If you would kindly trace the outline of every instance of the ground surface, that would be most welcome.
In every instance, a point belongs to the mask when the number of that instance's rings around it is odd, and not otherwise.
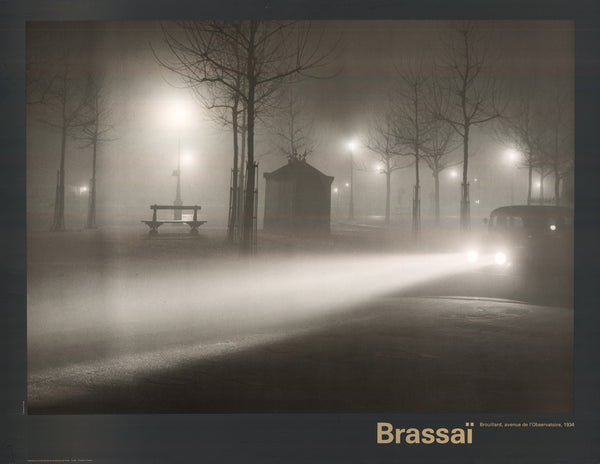
[[[370,229],[342,228],[326,239],[314,240],[262,235],[257,258],[245,259],[223,241],[224,231],[205,229],[199,237],[192,237],[175,228],[151,239],[138,229],[104,229],[56,234],[33,233],[28,236],[28,407],[30,413],[288,412],[570,412],[573,404],[573,337],[572,276],[559,275],[547,277],[495,274],[484,266],[473,268],[463,264],[455,253],[443,253],[437,241],[415,250],[406,239]]]

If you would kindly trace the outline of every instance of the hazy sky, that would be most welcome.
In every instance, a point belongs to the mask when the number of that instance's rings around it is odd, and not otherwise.
[[[188,90],[174,87],[179,80],[157,65],[151,47],[162,53],[163,42],[159,22],[86,22],[64,24],[28,23],[28,58],[35,64],[44,60],[45,30],[64,27],[68,42],[82,62],[91,63],[95,72],[102,73],[107,80],[114,140],[101,146],[98,161],[98,223],[112,219],[134,223],[149,215],[149,204],[170,203],[174,200],[175,178],[171,174],[176,165],[178,146],[193,160],[182,168],[182,194],[184,203],[203,204],[205,217],[212,224],[223,224],[226,218],[232,153],[232,143],[228,130],[214,122]],[[348,155],[344,144],[350,139],[366,136],[369,111],[376,107],[395,77],[396,69],[404,60],[418,55],[431,56],[439,55],[442,39],[452,30],[452,23],[425,21],[335,21],[314,23],[315,30],[324,29],[326,46],[338,40],[341,45],[337,60],[332,64],[338,72],[334,78],[305,81],[298,86],[298,93],[304,97],[308,117],[313,123],[317,147],[309,162],[335,178],[334,185],[341,185],[348,176]],[[573,23],[565,21],[495,21],[479,23],[480,28],[488,34],[494,59],[493,73],[514,82],[543,82],[553,75],[573,77]],[[27,185],[29,224],[33,227],[49,227],[53,209],[56,173],[59,166],[60,139],[58,130],[40,123],[35,108],[29,108],[27,126]],[[69,138],[66,164],[67,206],[67,226],[77,227],[83,224],[86,197],[77,194],[78,187],[88,184],[91,173],[91,150],[80,148],[81,143]],[[472,175],[489,176],[486,193],[489,203],[505,201],[507,176],[500,186],[491,183],[494,159],[502,148],[490,135],[479,132],[474,141],[475,154],[471,167]],[[277,155],[277,146],[269,137],[270,130],[263,125],[258,128],[256,152],[260,165],[262,191],[262,172],[275,170],[286,161]],[[361,209],[368,213],[368,203],[378,204],[373,209],[383,208],[384,177],[372,172],[361,172],[355,184],[363,190]],[[409,169],[394,177],[396,203],[408,204],[413,174]],[[186,102],[188,115],[185,126],[173,127],[170,110],[173,102]],[[432,188],[430,171],[423,170],[423,198],[426,202]],[[447,182],[448,199],[458,199],[458,188]],[[364,148],[356,155],[372,163]]]

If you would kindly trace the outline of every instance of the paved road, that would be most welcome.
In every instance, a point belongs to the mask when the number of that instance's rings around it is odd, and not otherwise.
[[[315,323],[231,337],[206,344],[193,344],[154,351],[29,372],[29,413],[122,413],[361,412],[558,413],[571,411],[573,406],[573,328],[572,285],[559,276],[548,279],[493,278],[486,273],[471,273],[375,298],[337,317],[326,318]],[[482,291],[493,299],[474,298]],[[519,303],[498,298],[517,298],[527,302]],[[459,295],[467,298],[441,298]]]

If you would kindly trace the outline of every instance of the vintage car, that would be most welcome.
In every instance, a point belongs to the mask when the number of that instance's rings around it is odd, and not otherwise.
[[[574,214],[572,209],[564,207],[540,205],[517,205],[500,207],[492,211],[487,224],[487,233],[479,242],[478,246],[468,249],[467,256],[470,262],[480,261],[484,256],[497,267],[506,269],[510,268],[529,271],[533,269],[545,272],[559,271],[563,272],[573,268],[573,246]]]

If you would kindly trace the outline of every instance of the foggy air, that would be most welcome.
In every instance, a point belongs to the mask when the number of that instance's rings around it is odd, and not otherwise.
[[[234,21],[108,22],[28,22],[27,29],[28,408],[30,413],[229,412],[461,412],[467,406],[478,412],[569,412],[572,407],[572,365],[574,146],[574,86],[573,23],[566,21]],[[502,352],[492,349],[492,342],[512,347]],[[401,384],[407,395],[388,394]],[[477,387],[500,380],[495,389]],[[468,395],[461,389],[473,379]]]

